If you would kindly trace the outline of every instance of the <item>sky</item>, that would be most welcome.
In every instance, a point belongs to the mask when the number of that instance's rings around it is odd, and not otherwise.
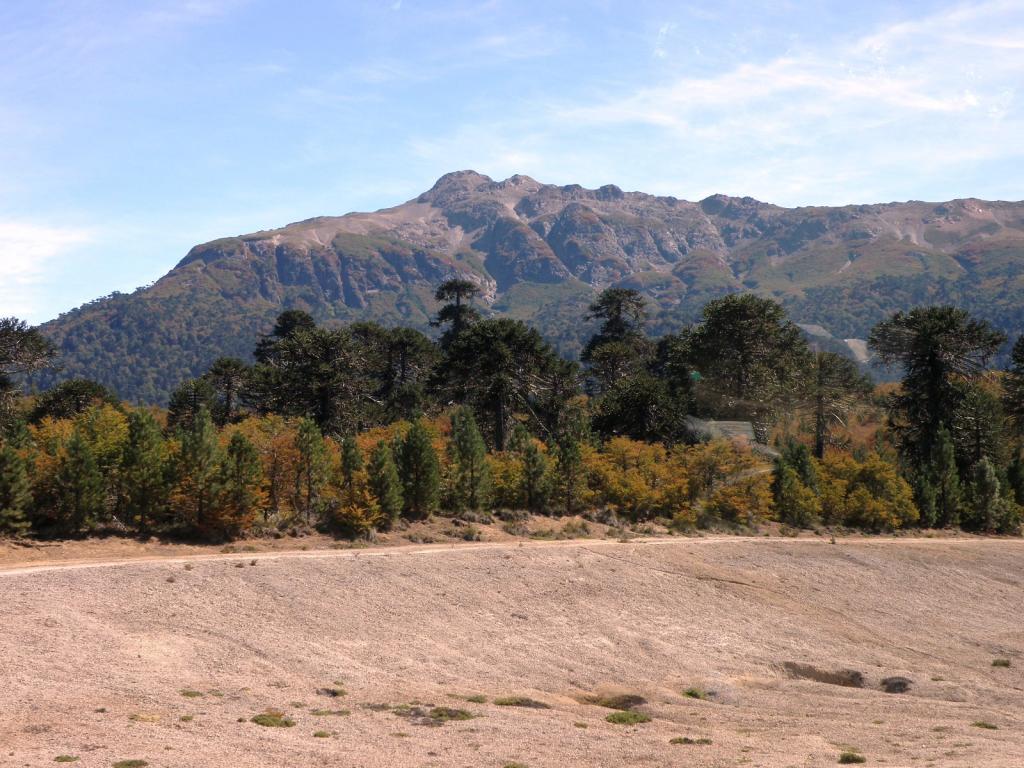
[[[518,172],[552,184],[606,185],[697,200],[720,191],[790,206],[968,198],[1024,199],[1024,0],[960,3],[920,0],[904,2],[572,0],[2,0],[0,17],[0,314],[39,323],[94,298],[148,284],[172,268],[193,244],[309,218],[391,206],[416,196],[447,171],[473,169],[499,180]]]

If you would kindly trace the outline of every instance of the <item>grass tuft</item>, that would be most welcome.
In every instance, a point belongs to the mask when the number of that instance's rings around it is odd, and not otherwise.
[[[710,697],[710,693],[703,689],[696,687],[692,687],[684,690],[684,695],[687,697],[699,700],[708,700]]]
[[[147,761],[140,759],[129,759],[119,761],[112,764],[112,768],[144,768],[149,765]]]
[[[329,738],[331,734],[326,731],[317,731],[313,733],[313,737],[318,738]]]
[[[843,764],[859,764],[866,763],[867,759],[862,755],[853,751],[845,751],[840,754],[838,763]]]
[[[205,694],[197,690],[189,689],[184,689],[179,692],[183,697],[190,698],[200,698],[205,696]]]
[[[317,716],[347,716],[351,714],[350,710],[346,709],[331,710],[323,709],[314,709],[309,712],[310,715]]]
[[[997,658],[992,661],[992,667],[1009,668],[1011,665],[1011,660],[1004,658]]]
[[[605,719],[609,723],[621,725],[633,725],[642,723],[646,723],[651,721],[650,717],[642,713],[630,711],[618,711],[608,715]]]
[[[984,729],[991,730],[997,730],[998,726],[986,721],[976,721],[972,723],[972,726]]]
[[[65,763],[75,762],[79,760],[79,756],[65,755],[59,755],[54,758],[54,762]]]
[[[670,739],[669,743],[675,745],[708,745],[712,744],[712,740],[708,738],[696,738],[696,739],[689,737],[677,737]]]

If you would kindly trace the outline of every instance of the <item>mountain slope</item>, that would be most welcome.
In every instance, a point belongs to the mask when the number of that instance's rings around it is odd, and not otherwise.
[[[543,184],[521,175],[497,182],[469,170],[443,176],[431,190],[402,205],[380,211],[310,219],[277,229],[197,245],[170,273],[150,287],[101,299],[59,317],[42,328],[61,346],[64,370],[40,383],[73,376],[96,378],[129,399],[158,402],[183,378],[198,373],[220,354],[248,357],[257,334],[266,332],[282,308],[304,308],[324,323],[369,319],[424,328],[436,308],[431,293],[439,281],[458,273],[480,284],[482,309],[516,316],[536,325],[564,354],[575,354],[591,330],[579,320],[594,292],[613,284],[637,288],[652,299],[652,328],[660,333],[695,319],[706,300],[730,291],[748,290],[780,299],[798,321],[840,339],[862,339],[873,324],[892,311],[919,303],[954,301],[1012,332],[1024,324],[1024,204],[968,200],[786,209],[754,200],[715,195],[697,203],[624,191],[610,184],[596,190]]]

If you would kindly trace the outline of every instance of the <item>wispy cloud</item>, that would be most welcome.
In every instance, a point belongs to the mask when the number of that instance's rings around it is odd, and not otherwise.
[[[0,220],[0,315],[15,315],[34,319],[41,309],[37,304],[39,287],[52,273],[59,260],[75,248],[91,241],[93,236],[89,230],[49,226],[17,220]]]

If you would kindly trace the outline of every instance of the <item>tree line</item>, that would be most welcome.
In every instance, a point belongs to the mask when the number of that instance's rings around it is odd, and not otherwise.
[[[868,342],[878,364],[899,366],[903,381],[890,392],[876,387],[849,358],[813,349],[776,301],[737,293],[707,303],[700,323],[657,339],[647,334],[645,300],[632,289],[608,288],[589,307],[589,318],[600,322],[578,362],[561,359],[534,329],[515,319],[481,317],[473,284],[456,278],[438,287],[437,341],[415,330],[361,322],[328,329],[300,310],[287,310],[255,345],[252,364],[226,357],[174,390],[166,409],[129,407],[96,382],[72,379],[36,396],[20,396],[18,381],[54,360],[55,350],[37,331],[14,319],[0,320],[0,533],[72,536],[101,527],[222,540],[285,525],[323,526],[356,537],[443,511],[464,516],[501,508],[553,514],[596,512],[634,522],[657,519],[678,528],[777,520],[791,526],[844,525],[879,531],[913,525],[1016,532],[1024,493],[1021,441],[1024,424],[1024,341],[1016,341],[1007,371],[990,371],[987,364],[1007,340],[991,326],[953,307],[925,307],[897,314],[875,327]],[[750,420],[759,440],[774,442],[779,453],[771,474],[754,471],[761,459],[740,445],[698,442],[690,417]],[[875,409],[885,412],[885,422],[867,436],[852,434],[847,422]]]

